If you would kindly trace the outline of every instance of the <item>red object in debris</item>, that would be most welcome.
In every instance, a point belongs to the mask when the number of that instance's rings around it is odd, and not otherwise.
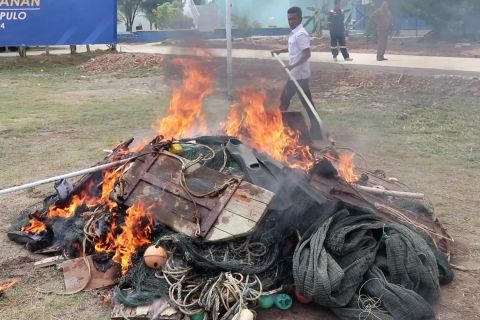
[[[296,245],[290,240],[287,240],[284,245],[282,249],[282,254],[285,256],[293,253],[295,249]]]
[[[295,297],[297,301],[303,304],[309,304],[311,301],[312,300],[300,294],[299,289],[296,287],[295,286],[294,293]]]

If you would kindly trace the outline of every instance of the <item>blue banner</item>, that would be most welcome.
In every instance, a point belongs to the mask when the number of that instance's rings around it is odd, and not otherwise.
[[[117,0],[0,0],[0,46],[19,46],[54,45],[109,44],[116,42],[117,11],[116,6]]]

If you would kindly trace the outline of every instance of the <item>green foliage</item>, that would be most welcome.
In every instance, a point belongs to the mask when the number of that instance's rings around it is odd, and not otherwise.
[[[261,27],[259,23],[255,21],[250,21],[247,17],[243,16],[239,16],[233,15],[232,18],[232,27],[239,30],[239,33],[241,37],[248,37],[252,35],[253,31],[253,29]]]
[[[435,33],[442,38],[449,39],[466,36],[468,32],[466,28],[466,19],[472,12],[476,12],[480,13],[480,6],[478,0],[444,0],[440,1],[436,0],[391,0],[390,2],[393,10],[401,15],[408,16],[417,16],[423,19],[429,25],[430,25]]]
[[[318,36],[322,35],[323,31],[328,28],[328,16],[330,9],[328,3],[324,2],[319,8],[316,2],[314,7],[308,7],[307,10],[311,12],[311,15],[305,16],[304,19],[306,19],[304,23],[304,27],[308,29],[312,33]]]
[[[117,13],[120,17],[119,21],[121,21],[125,22],[127,32],[128,31],[132,31],[132,28],[134,20],[139,10],[139,8],[141,4],[144,0],[117,0],[117,5],[118,9]]]
[[[143,0],[140,5],[141,8],[145,15],[145,16],[150,23],[152,28],[152,24],[156,24],[156,17],[154,11],[157,7],[169,1],[167,0]]]
[[[156,18],[156,24],[158,28],[169,29],[180,29],[189,28],[193,27],[193,20],[185,16],[184,17],[182,2],[179,0],[175,0],[171,2],[166,2],[158,6],[153,12]]]

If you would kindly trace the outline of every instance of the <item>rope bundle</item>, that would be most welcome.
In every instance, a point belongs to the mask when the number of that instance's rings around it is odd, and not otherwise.
[[[205,311],[211,314],[213,320],[219,319],[219,315],[222,314],[221,320],[228,319],[232,316],[239,313],[242,309],[255,302],[262,294],[263,290],[262,283],[257,275],[245,275],[238,273],[222,272],[215,276],[209,277],[196,273],[193,268],[185,266],[178,257],[171,256],[162,270],[162,271],[155,274],[156,278],[164,278],[169,285],[169,296],[171,300],[179,309],[183,313],[187,315],[193,315]]]

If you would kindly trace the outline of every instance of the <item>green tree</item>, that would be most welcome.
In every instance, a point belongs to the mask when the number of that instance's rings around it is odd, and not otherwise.
[[[442,38],[448,39],[461,37],[465,36],[467,32],[466,27],[466,18],[474,11],[480,12],[479,0],[390,0],[394,11],[401,15],[408,16],[417,16],[425,21],[428,25],[432,27],[432,31]]]
[[[157,18],[154,12],[154,11],[158,6],[170,1],[167,0],[143,0],[140,5],[141,8],[147,19],[150,23],[150,28],[151,30],[154,24],[156,25],[156,20]]]
[[[118,12],[121,18],[121,19],[118,20],[125,22],[126,27],[126,31],[127,31],[131,32],[135,18],[139,12],[140,6],[144,0],[117,0]]]
[[[193,20],[183,15],[183,6],[181,0],[175,0],[171,2],[166,2],[157,7],[153,12],[156,18],[156,23],[159,28],[169,29],[182,28],[191,28],[193,25]]]

